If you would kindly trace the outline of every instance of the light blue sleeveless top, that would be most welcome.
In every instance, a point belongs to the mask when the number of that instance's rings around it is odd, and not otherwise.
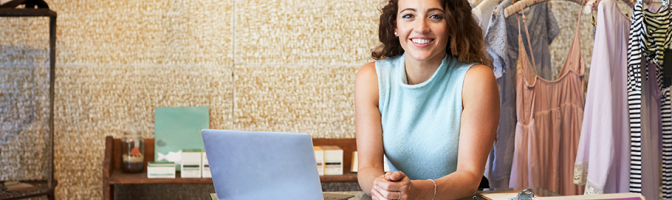
[[[430,79],[417,85],[408,85],[404,59],[404,55],[379,60],[375,62],[376,71],[378,76],[379,96],[379,108],[382,124],[384,149],[389,162],[390,170],[404,172],[411,180],[426,179],[434,179],[442,177],[456,171],[458,152],[458,144],[462,106],[462,91],[463,81],[466,73],[474,63],[468,64],[459,61],[451,55],[447,55]]]

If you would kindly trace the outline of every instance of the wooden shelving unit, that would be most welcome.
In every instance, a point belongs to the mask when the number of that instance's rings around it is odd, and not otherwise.
[[[103,163],[103,192],[105,200],[110,200],[114,198],[114,185],[123,184],[212,184],[212,178],[180,178],[179,171],[174,179],[147,179],[146,166],[142,173],[129,174],[121,172],[121,140],[108,136],[106,138],[105,157]],[[344,150],[344,175],[332,175],[320,176],[320,182],[357,182],[357,174],[350,172],[352,164],[352,152],[356,150],[356,143],[355,139],[313,139],[313,145],[334,145],[338,146]],[[144,167],[149,162],[154,160],[154,138],[144,139],[145,144],[144,155],[145,160]]]

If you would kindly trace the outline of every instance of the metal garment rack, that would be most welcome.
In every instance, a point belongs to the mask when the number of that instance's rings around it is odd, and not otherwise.
[[[56,35],[56,20],[57,16],[56,12],[46,8],[30,9],[0,8],[0,17],[49,17],[49,37],[50,45],[49,49],[50,53],[49,92],[50,101],[49,108],[50,112],[48,122],[49,129],[48,146],[49,155],[48,168],[48,176],[47,180],[25,181],[21,181],[32,184],[38,187],[39,189],[21,192],[11,192],[0,190],[0,200],[19,199],[31,197],[46,196],[50,199],[54,199],[54,190],[58,182],[54,178],[54,94],[55,72],[55,63],[56,59],[55,55]]]

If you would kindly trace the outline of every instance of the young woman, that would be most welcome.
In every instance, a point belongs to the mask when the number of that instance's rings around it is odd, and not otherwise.
[[[486,160],[495,138],[499,115],[499,99],[497,85],[491,68],[492,62],[485,56],[482,30],[473,17],[467,0],[389,0],[380,17],[379,38],[382,43],[371,55],[377,61],[366,64],[357,72],[355,87],[356,127],[357,146],[359,159],[358,180],[363,191],[374,199],[452,199],[470,196],[475,192],[481,180]],[[383,153],[387,156],[392,172],[383,173]]]

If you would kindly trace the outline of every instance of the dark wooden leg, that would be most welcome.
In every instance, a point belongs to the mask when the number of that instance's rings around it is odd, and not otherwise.
[[[51,200],[55,200],[55,192],[53,189],[47,196],[48,199]]]
[[[114,196],[115,192],[114,189],[115,185],[111,184],[110,185],[110,192],[109,196],[110,200],[114,200]]]
[[[114,186],[113,184],[109,184],[106,182],[104,182],[103,189],[103,199],[106,200],[113,200],[114,198]]]

